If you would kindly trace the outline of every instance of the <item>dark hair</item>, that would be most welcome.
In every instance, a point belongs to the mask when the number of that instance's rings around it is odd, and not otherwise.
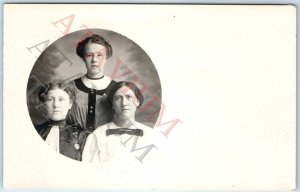
[[[106,48],[106,57],[107,59],[111,57],[112,55],[112,48],[110,44],[102,37],[96,34],[94,34],[81,41],[77,44],[76,52],[79,57],[84,58],[84,53],[85,45],[89,43],[89,42],[96,43],[102,45]]]
[[[49,91],[55,89],[61,89],[66,92],[69,96],[70,100],[71,101],[73,102],[75,98],[75,90],[73,85],[69,83],[70,84],[66,84],[61,82],[54,82],[50,83],[41,88],[38,94],[38,96],[41,102],[45,102],[45,97],[47,96]]]
[[[139,88],[133,83],[125,81],[121,81],[112,85],[108,92],[107,96],[107,100],[112,104],[114,95],[117,91],[119,89],[123,87],[129,87],[134,93],[139,102],[139,107],[141,106],[144,100],[144,98]]]

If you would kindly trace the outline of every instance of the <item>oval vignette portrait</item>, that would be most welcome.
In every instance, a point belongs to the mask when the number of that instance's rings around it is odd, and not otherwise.
[[[73,32],[60,38],[48,46],[37,59],[31,71],[27,85],[27,106],[33,125],[40,137],[50,146],[61,154],[75,160],[82,161],[91,158],[89,154],[85,154],[84,149],[89,140],[89,135],[99,128],[117,128],[130,132],[124,132],[129,135],[135,134],[141,136],[149,131],[143,131],[144,127],[150,130],[154,127],[160,112],[162,96],[160,80],[156,69],[152,61],[145,51],[137,44],[123,35],[112,31],[101,29],[87,29]],[[106,135],[116,133],[106,131]],[[97,161],[105,161],[102,156]],[[132,129],[142,130],[142,133],[137,131]]]

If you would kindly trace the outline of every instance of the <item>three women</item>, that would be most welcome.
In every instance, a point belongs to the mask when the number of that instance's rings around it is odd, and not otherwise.
[[[93,161],[107,161],[118,157],[122,157],[124,151],[121,147],[120,140],[121,137],[134,135],[146,141],[148,133],[151,129],[144,125],[135,121],[135,113],[137,108],[142,105],[144,99],[138,87],[132,83],[128,82],[117,82],[104,75],[104,69],[106,62],[112,55],[112,47],[105,39],[95,34],[78,43],[76,50],[77,55],[84,61],[87,71],[85,75],[78,79],[76,79],[68,85],[61,83],[51,83],[47,85],[45,90],[40,94],[41,101],[45,103],[48,113],[49,121],[35,128],[47,143],[62,154],[76,160]],[[89,133],[93,133],[88,138],[87,143],[85,140]]]

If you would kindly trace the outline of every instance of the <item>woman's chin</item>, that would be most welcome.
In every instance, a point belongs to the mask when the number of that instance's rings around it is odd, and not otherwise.
[[[48,118],[51,119],[53,121],[61,121],[66,119],[62,117],[51,116],[53,117]]]

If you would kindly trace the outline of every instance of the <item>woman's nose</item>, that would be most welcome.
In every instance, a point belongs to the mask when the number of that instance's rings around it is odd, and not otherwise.
[[[93,55],[92,58],[92,62],[97,62],[98,60],[98,59],[96,55]]]
[[[124,106],[128,104],[128,100],[126,98],[122,98],[122,105]]]
[[[59,101],[58,100],[54,100],[53,103],[54,108],[57,108],[59,105]]]

